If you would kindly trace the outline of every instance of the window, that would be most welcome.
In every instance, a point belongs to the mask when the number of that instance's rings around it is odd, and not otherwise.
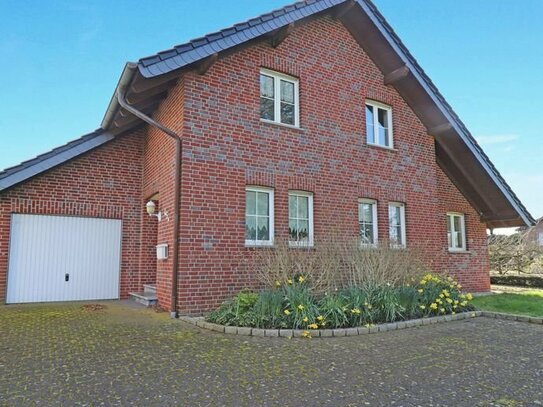
[[[376,145],[389,148],[393,148],[392,127],[392,112],[391,107],[377,102],[369,101],[366,104],[366,128],[367,144]]]
[[[377,204],[375,200],[365,199],[359,199],[359,225],[361,244],[365,246],[368,246],[377,244],[378,235],[377,218]]]
[[[448,245],[449,251],[462,251],[466,250],[465,223],[464,214],[456,213],[447,213],[447,227]]]
[[[298,191],[289,191],[289,244],[292,246],[313,246],[313,196],[311,193]]]
[[[267,188],[255,187],[246,187],[246,194],[245,223],[245,244],[253,246],[264,246],[273,244],[274,228],[274,197],[273,190]]]
[[[271,71],[267,70],[262,70],[260,74],[260,116],[262,120],[270,121],[298,127],[299,123],[298,88],[298,80],[294,78]]]
[[[540,246],[543,246],[543,232],[539,232],[538,235],[538,242]]]
[[[389,205],[389,236],[391,245],[395,247],[406,247],[406,239],[405,216],[405,207],[403,203],[391,202]]]

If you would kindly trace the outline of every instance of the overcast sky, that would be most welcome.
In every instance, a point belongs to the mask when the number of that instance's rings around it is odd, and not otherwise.
[[[116,0],[80,1],[76,0],[50,1],[0,0],[0,90],[0,169],[11,166],[96,129],[99,125],[125,62],[131,61],[282,6],[288,2],[280,0],[193,1],[183,0],[140,1]],[[378,7],[483,147],[507,181],[535,217],[543,217],[543,129],[540,123],[543,109],[543,25],[543,0],[409,0],[374,0]]]

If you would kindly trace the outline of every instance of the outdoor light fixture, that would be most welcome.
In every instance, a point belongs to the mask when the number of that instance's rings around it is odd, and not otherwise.
[[[150,217],[151,216],[156,216],[159,222],[161,221],[163,216],[169,221],[169,218],[167,213],[165,210],[164,212],[160,211],[158,213],[154,213],[156,212],[156,205],[151,199],[146,205],[146,210]]]

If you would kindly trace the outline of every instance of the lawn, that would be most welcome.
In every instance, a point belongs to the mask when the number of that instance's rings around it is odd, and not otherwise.
[[[535,290],[525,290],[514,293],[503,293],[492,295],[476,297],[471,303],[479,309],[487,311],[501,312],[513,314],[533,316],[536,317],[543,317],[543,290],[533,289]]]

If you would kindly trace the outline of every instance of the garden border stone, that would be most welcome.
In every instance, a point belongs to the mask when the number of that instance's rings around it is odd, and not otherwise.
[[[543,325],[543,318],[487,311],[468,311],[460,313],[441,316],[427,317],[417,319],[359,327],[328,329],[307,330],[293,329],[265,329],[245,327],[225,326],[217,324],[206,322],[204,317],[198,317],[180,316],[179,320],[186,322],[204,329],[210,330],[226,334],[231,334],[244,336],[301,338],[305,336],[305,332],[310,332],[310,337],[320,337],[324,338],[335,337],[355,336],[423,326],[434,324],[461,320],[478,317],[482,317],[509,320],[526,323],[538,324]]]
[[[305,336],[305,332],[309,332],[311,337],[320,337],[324,338],[335,337],[355,336],[418,327],[432,324],[448,322],[478,317],[485,317],[511,320],[528,323],[543,324],[543,318],[539,318],[509,314],[484,311],[468,311],[460,313],[441,316],[427,317],[417,319],[359,327],[328,329],[307,330],[293,329],[265,329],[245,327],[225,326],[207,322],[203,317],[198,317],[180,316],[179,320],[195,325],[201,328],[210,330],[226,334],[240,335],[244,336],[301,338]]]

